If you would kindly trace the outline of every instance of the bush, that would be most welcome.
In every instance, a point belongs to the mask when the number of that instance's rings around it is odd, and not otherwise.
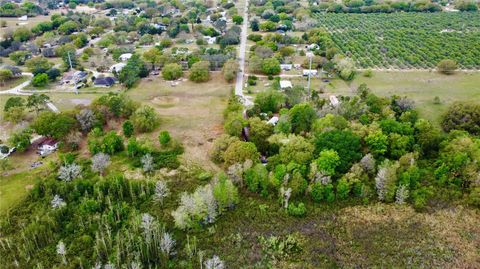
[[[231,144],[227,149],[224,154],[225,166],[228,167],[233,164],[238,163],[243,163],[247,160],[250,160],[254,162],[258,162],[260,156],[254,143],[248,142],[236,141]]]
[[[448,110],[444,116],[442,122],[442,126],[445,131],[456,130],[463,130],[475,135],[480,135],[480,104],[463,102],[456,102],[450,106]]]
[[[146,106],[142,106],[135,111],[131,117],[131,120],[136,129],[141,132],[149,132],[154,130],[159,124],[159,118],[156,112],[152,107]]]
[[[449,75],[454,73],[454,72],[458,67],[457,62],[453,60],[446,59],[441,61],[437,64],[437,70],[441,73]]]
[[[331,183],[325,184],[325,185],[320,182],[314,182],[312,186],[310,192],[312,198],[314,202],[323,202],[321,201],[333,202],[335,199],[334,189],[332,184]]]
[[[171,140],[171,137],[168,131],[161,131],[159,134],[159,141],[162,146],[164,146],[168,144]]]
[[[191,69],[190,67],[189,79],[194,82],[205,82],[209,80],[210,78],[210,74],[209,69],[210,63],[207,61],[201,61],[192,65]]]
[[[132,136],[134,132],[134,127],[132,122],[128,120],[123,123],[122,128],[124,136],[128,138]]]
[[[305,217],[307,210],[304,204],[304,203],[299,202],[298,205],[293,204],[295,203],[290,203],[288,206],[287,211],[289,215],[296,217]]]
[[[48,75],[44,73],[40,73],[40,74],[35,75],[33,79],[32,80],[32,85],[35,87],[43,87],[47,85],[49,80],[49,79]]]
[[[178,64],[174,63],[171,63],[164,66],[162,70],[162,75],[165,80],[175,80],[181,77],[182,77],[183,73],[182,67]]]

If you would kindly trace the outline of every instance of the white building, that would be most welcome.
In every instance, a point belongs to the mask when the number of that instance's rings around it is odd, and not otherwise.
[[[291,81],[285,80],[280,80],[280,87],[283,91],[285,89],[291,88],[293,87]]]
[[[273,125],[275,126],[279,120],[280,119],[276,116],[274,116],[266,123],[269,124]]]
[[[318,74],[318,70],[314,69],[304,69],[303,72],[303,76],[316,76]]]
[[[280,64],[281,70],[288,71],[290,71],[292,68],[292,64]]]
[[[129,60],[132,56],[132,53],[125,53],[121,55],[120,55],[119,59],[124,62]]]
[[[109,68],[109,72],[113,73],[114,72],[120,72],[126,65],[126,63],[118,63],[113,65]]]
[[[44,140],[39,144],[37,153],[41,155],[42,156],[46,156],[55,151],[58,147],[58,142],[55,140],[51,138],[45,138],[45,140]]]
[[[312,43],[314,44],[306,45],[306,48],[311,51],[316,50],[320,49],[319,48],[319,45]]]
[[[336,107],[337,106],[338,106],[340,102],[339,101],[335,95],[330,95],[329,98],[331,105]]]
[[[204,38],[207,42],[209,45],[215,44],[216,42],[216,37],[206,36],[204,36]]]
[[[22,16],[17,19],[20,21],[27,21],[28,20],[28,16],[26,15]]]

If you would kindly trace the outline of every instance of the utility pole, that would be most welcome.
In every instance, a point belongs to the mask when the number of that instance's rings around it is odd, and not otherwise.
[[[70,69],[73,71],[73,68],[70,55],[69,51],[67,51],[68,60],[69,60]],[[74,86],[74,90],[76,94],[78,94],[77,83],[75,82]]]
[[[67,50],[68,61],[69,60],[70,69],[74,70],[73,69],[73,68],[71,60],[70,54]]]
[[[312,60],[313,56],[311,52],[308,53],[309,61],[309,66],[308,77],[307,92],[308,96],[307,94],[307,99],[309,100],[311,96],[311,92],[310,88],[311,82],[311,74]]]

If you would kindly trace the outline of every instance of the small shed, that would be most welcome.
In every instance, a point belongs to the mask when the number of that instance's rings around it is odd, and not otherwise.
[[[303,76],[316,76],[318,74],[318,70],[314,69],[304,69],[303,72]]]
[[[121,55],[120,56],[119,58],[121,61],[125,61],[124,62],[129,60],[132,56],[132,53],[125,53]]]
[[[339,101],[335,95],[330,95],[329,98],[331,105],[336,107],[337,106],[338,106],[340,102]]]
[[[291,70],[293,65],[291,64],[280,64],[281,70],[288,71],[290,71]]]
[[[291,81],[286,80],[282,80],[278,83],[280,83],[280,87],[282,90],[285,89],[291,88],[293,87]]]

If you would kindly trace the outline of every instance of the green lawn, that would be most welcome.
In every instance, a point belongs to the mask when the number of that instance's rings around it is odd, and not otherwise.
[[[433,72],[412,71],[410,72],[374,72],[373,78],[367,78],[359,74],[355,80],[350,85],[342,81],[334,81],[332,85],[327,87],[327,91],[336,94],[349,94],[362,83],[366,83],[371,90],[375,93],[384,96],[389,96],[393,95],[406,96],[414,100],[421,117],[426,118],[434,122],[439,123],[442,115],[445,112],[449,105],[456,101],[478,101],[480,97],[480,72],[468,73],[460,72],[454,75],[448,76]],[[439,96],[441,104],[434,104],[434,97]]]

